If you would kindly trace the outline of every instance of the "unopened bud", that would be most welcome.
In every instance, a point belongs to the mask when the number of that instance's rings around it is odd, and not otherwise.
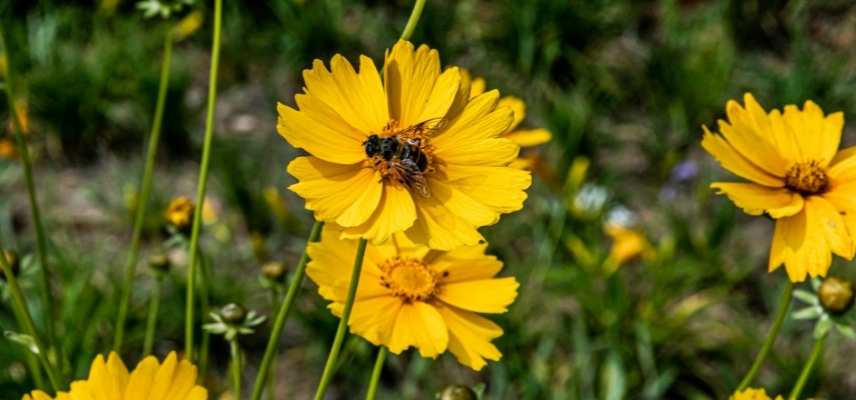
[[[194,203],[188,197],[180,196],[171,201],[166,211],[165,216],[167,222],[178,230],[178,231],[186,233],[189,229],[191,227],[195,210]]]
[[[854,296],[852,283],[841,278],[833,277],[828,277],[823,281],[818,289],[818,295],[821,305],[829,312],[833,314],[840,314],[849,310],[854,305]]]
[[[268,262],[262,266],[262,273],[264,277],[272,281],[282,283],[285,279],[286,274],[287,270],[283,263],[273,261],[275,262]]]
[[[247,314],[247,310],[242,306],[238,304],[234,303],[230,303],[225,306],[221,308],[220,313],[222,317],[225,322],[230,324],[237,325],[243,323],[246,318]]]
[[[20,270],[20,260],[18,254],[13,250],[3,250],[1,254],[10,268],[13,274],[17,276]],[[0,270],[0,278],[5,281],[7,276]]]
[[[159,253],[152,255],[148,258],[148,264],[151,269],[157,272],[162,273],[167,272],[171,266],[170,261],[167,255]]]
[[[476,400],[477,397],[474,391],[468,387],[463,385],[449,385],[442,390],[439,396],[440,400]]]

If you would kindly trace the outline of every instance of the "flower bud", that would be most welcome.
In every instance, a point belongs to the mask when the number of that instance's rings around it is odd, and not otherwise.
[[[280,283],[284,282],[286,276],[287,270],[283,263],[274,261],[266,263],[262,267],[262,272],[263,276],[271,281]]]
[[[238,304],[234,303],[230,303],[225,306],[221,308],[220,313],[224,321],[229,324],[238,325],[244,322],[246,318],[247,314],[247,310],[242,306]]]
[[[13,274],[17,276],[20,270],[20,260],[18,254],[13,250],[3,250],[1,254],[4,258],[6,262],[9,266]],[[0,272],[0,279],[6,281],[6,276],[1,269]]]
[[[476,400],[477,397],[474,391],[468,387],[463,385],[449,385],[442,390],[439,397],[440,400]]]
[[[165,254],[159,253],[151,255],[148,259],[148,264],[150,268],[156,272],[160,273],[164,273],[168,271],[171,265],[168,256]]]
[[[166,211],[165,216],[167,222],[180,232],[186,233],[190,228],[192,224],[195,207],[193,202],[189,198],[182,196],[173,199],[170,203]]]
[[[833,314],[840,314],[849,310],[854,305],[854,296],[852,283],[841,278],[833,277],[828,277],[823,281],[818,289],[818,295],[821,305],[829,312]]]

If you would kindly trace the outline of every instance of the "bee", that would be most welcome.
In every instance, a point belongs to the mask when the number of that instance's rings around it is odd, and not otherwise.
[[[428,120],[396,132],[392,136],[382,137],[373,133],[362,143],[366,154],[370,158],[374,158],[376,164],[386,162],[388,168],[393,170],[401,183],[414,190],[424,197],[430,198],[425,173],[429,171],[429,160],[423,149],[424,142],[422,138],[427,138],[443,128],[445,124],[445,119],[437,118]]]

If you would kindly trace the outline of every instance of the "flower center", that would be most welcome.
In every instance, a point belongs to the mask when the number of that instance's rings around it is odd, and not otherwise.
[[[371,133],[362,144],[367,157],[366,165],[380,172],[384,182],[403,185],[417,192],[425,197],[430,197],[425,175],[433,171],[432,160],[434,149],[430,142],[430,137],[433,132],[438,129],[439,124],[432,120],[426,121],[404,128],[399,128],[397,120],[390,120],[380,133]]]
[[[785,176],[785,184],[790,189],[805,194],[816,194],[822,192],[827,188],[828,182],[828,178],[824,169],[818,161],[812,161],[797,163],[790,167]]]
[[[423,301],[431,298],[436,291],[439,283],[440,274],[437,273],[429,268],[418,259],[397,257],[388,260],[379,266],[382,272],[380,279],[381,285],[391,290],[393,294],[409,302],[416,301]]]

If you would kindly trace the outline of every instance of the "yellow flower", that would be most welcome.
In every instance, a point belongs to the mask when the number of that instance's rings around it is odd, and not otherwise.
[[[14,143],[11,139],[7,138],[0,138],[0,158],[11,160],[17,158],[17,151]]]
[[[516,143],[521,147],[532,147],[548,142],[552,137],[551,132],[543,128],[531,129],[516,129],[525,118],[526,112],[526,104],[522,99],[512,96],[504,96],[499,101],[498,106],[512,109],[514,114],[514,119],[502,136]],[[484,93],[486,89],[486,83],[483,78],[477,77],[471,80],[468,71],[464,70],[462,73],[462,87],[469,86],[470,97],[474,98]],[[518,158],[512,165],[518,168],[528,168],[532,164],[531,160],[523,158]]]
[[[516,297],[518,284],[514,277],[496,278],[503,264],[494,257],[484,254],[486,245],[463,247],[448,252],[433,250],[409,241],[399,233],[383,245],[368,245],[356,297],[349,322],[350,330],[376,345],[386,346],[391,352],[398,354],[412,346],[417,348],[422,356],[434,358],[448,349],[462,364],[479,371],[486,363],[485,359],[497,361],[502,355],[490,341],[502,335],[502,328],[478,313],[503,314]],[[355,240],[342,240],[334,230],[325,228],[321,242],[310,244],[308,250],[311,261],[307,267],[307,274],[319,286],[319,295],[332,302],[329,307],[334,314],[341,315],[345,299],[357,244]]]
[[[653,255],[653,251],[650,244],[644,235],[640,232],[636,230],[616,224],[607,224],[603,227],[605,232],[612,240],[612,244],[609,255],[606,262],[607,268],[611,272],[621,266],[634,260],[639,257],[649,257]]]
[[[313,211],[316,219],[342,227],[342,238],[364,238],[379,243],[402,231],[413,241],[447,250],[462,245],[474,245],[483,239],[476,228],[498,222],[501,214],[521,209],[531,180],[530,174],[507,166],[518,156],[519,145],[500,137],[514,120],[513,111],[498,105],[499,93],[491,91],[471,99],[460,87],[461,75],[456,66],[442,71],[438,52],[423,45],[417,49],[408,41],[399,41],[385,56],[383,83],[372,59],[360,56],[359,72],[341,55],[333,56],[330,72],[321,60],[314,60],[312,69],[304,70],[305,92],[295,96],[298,110],[279,103],[278,132],[293,146],[307,151],[311,156],[298,157],[289,164],[287,171],[299,181],[289,188],[306,200],[306,208]]]
[[[780,396],[776,396],[774,399],[769,396],[764,389],[757,389],[749,388],[742,391],[736,392],[728,400],[781,400],[784,399]]]
[[[193,216],[195,211],[195,207],[193,201],[184,196],[180,196],[173,199],[166,210],[165,217],[168,223],[180,231],[185,231],[190,228],[193,220]]]
[[[196,367],[186,360],[179,361],[175,352],[171,352],[161,365],[155,357],[149,356],[142,360],[130,374],[121,359],[114,353],[110,353],[106,361],[103,356],[98,355],[92,363],[88,379],[72,382],[70,391],[57,393],[56,400],[99,399],[121,400],[144,399],[197,400],[207,400],[207,390],[195,384],[197,375]],[[40,391],[35,391],[28,395],[24,395],[23,400],[53,400],[50,396]]]
[[[711,133],[706,127],[702,145],[726,169],[743,178],[748,179],[751,183],[715,182],[711,187],[726,195],[749,215],[767,214],[775,220],[775,230],[770,251],[768,267],[771,272],[784,264],[790,280],[794,282],[804,281],[807,276],[825,276],[830,266],[833,253],[850,260],[854,255],[854,245],[852,237],[856,230],[856,146],[838,152],[844,119],[841,112],[826,115],[814,102],[806,101],[802,110],[793,105],[785,106],[783,113],[776,109],[767,114],[750,94],[745,94],[744,107],[732,100],[726,106],[728,121],[719,120],[719,134]]]

